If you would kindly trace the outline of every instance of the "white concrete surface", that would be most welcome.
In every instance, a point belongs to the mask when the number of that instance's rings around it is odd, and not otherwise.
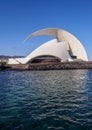
[[[58,42],[57,39],[53,39],[55,40],[51,40],[45,43],[40,46],[27,56],[24,58],[10,58],[8,62],[8,64],[25,64],[30,61],[31,61],[35,58],[39,56],[44,56],[42,55],[47,56],[49,56],[47,55],[52,56],[59,58],[61,61],[66,61],[67,59],[67,43],[65,42]]]
[[[77,59],[80,59],[84,61],[88,61],[87,53],[86,53],[85,49],[82,44],[75,36],[64,30],[62,30],[55,28],[50,28],[48,29],[44,29],[36,32],[28,36],[26,39],[27,40],[33,37],[40,35],[49,35],[53,36],[59,40],[61,41],[65,41],[69,44],[69,48],[67,45],[67,52],[69,49],[70,48],[72,52],[72,55],[77,57]]]

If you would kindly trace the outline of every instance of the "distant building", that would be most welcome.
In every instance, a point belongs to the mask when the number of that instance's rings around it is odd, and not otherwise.
[[[79,40],[74,36],[68,32],[64,30],[53,28],[51,28],[47,29],[41,30],[31,34],[32,35],[29,35],[27,39],[25,41],[33,37],[40,35],[49,35],[54,37],[56,38],[45,43],[40,46],[27,56],[24,58],[9,58],[8,63],[9,64],[20,64],[35,63],[42,62],[40,63],[49,62],[58,62],[73,61],[75,60],[80,61],[80,60],[84,61],[88,61],[87,54],[83,46]],[[69,55],[69,58],[66,56]]]

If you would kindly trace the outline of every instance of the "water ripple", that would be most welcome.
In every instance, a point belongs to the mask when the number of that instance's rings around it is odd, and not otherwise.
[[[0,71],[0,130],[91,130],[92,128],[92,70],[64,70],[60,71]]]

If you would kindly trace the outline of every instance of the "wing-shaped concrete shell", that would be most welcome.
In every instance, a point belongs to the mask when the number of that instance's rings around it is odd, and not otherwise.
[[[47,29],[41,30],[31,34],[31,35],[28,36],[26,40],[27,40],[33,37],[40,35],[48,35],[53,36],[59,40],[60,41],[66,41],[68,43],[67,50],[68,52],[70,49],[71,53],[70,56],[71,54],[71,58],[72,56],[76,56],[77,59],[82,59],[80,60],[88,61],[87,55],[85,50],[83,46],[79,40],[74,36],[68,32],[64,30],[62,30],[55,28],[49,28]]]
[[[53,39],[55,40],[51,40],[43,44],[36,49],[27,56],[24,58],[10,58],[8,62],[8,64],[25,64],[29,62],[30,60],[30,62],[37,57],[42,56],[53,56],[57,58],[61,61],[66,61],[67,55],[67,43],[65,42],[60,42],[58,43],[57,39]]]
[[[28,60],[27,61],[31,60],[29,61],[31,61],[37,57],[42,56],[49,56],[47,55],[52,56],[56,57],[62,61],[66,61],[67,55],[67,46],[66,48],[67,43],[63,42],[65,43],[61,42],[59,42],[58,44],[57,39],[53,39],[55,40],[51,40],[43,44],[36,49],[30,54],[25,58],[30,60]]]

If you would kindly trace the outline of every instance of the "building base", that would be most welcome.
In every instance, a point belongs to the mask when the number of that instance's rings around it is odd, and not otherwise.
[[[80,61],[74,62],[76,61],[72,62],[61,62],[55,63],[57,62],[53,63],[38,63],[32,64],[34,63],[26,64],[18,64],[16,65],[17,64],[8,65],[0,66],[0,70],[63,70],[67,69],[65,70],[70,69],[92,69],[92,61]]]

